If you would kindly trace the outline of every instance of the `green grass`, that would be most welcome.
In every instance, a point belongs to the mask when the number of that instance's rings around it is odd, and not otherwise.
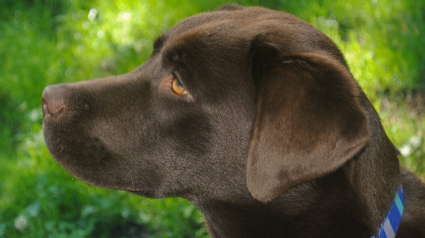
[[[45,85],[62,82],[70,82],[122,73],[132,70],[146,60],[152,49],[152,41],[164,31],[185,17],[204,11],[215,9],[226,1],[153,0],[137,1],[123,0],[119,1],[81,0],[61,1],[47,0],[25,1],[4,0],[0,4],[0,117],[0,204],[0,237],[141,237],[206,237],[203,216],[185,200],[175,198],[160,200],[152,200],[131,195],[125,192],[93,188],[75,179],[61,168],[50,156],[45,146],[41,131],[42,119],[40,107],[40,95]],[[423,51],[425,26],[424,21],[425,1],[398,1],[382,0],[337,2],[328,0],[306,1],[239,0],[242,5],[261,5],[287,11],[313,24],[332,38],[344,53],[355,77],[363,88],[380,114],[385,128],[390,138],[403,153],[402,164],[425,178],[425,112],[424,107],[425,77],[425,55]]]

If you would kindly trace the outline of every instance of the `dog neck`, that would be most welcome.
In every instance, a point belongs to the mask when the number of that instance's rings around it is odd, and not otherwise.
[[[400,225],[404,209],[404,196],[402,187],[400,186],[398,190],[393,203],[388,214],[384,219],[384,220],[379,229],[378,235],[376,236],[372,236],[372,238],[395,238],[395,236]]]
[[[265,204],[255,200],[247,194],[238,200],[232,199],[227,201],[216,199],[200,199],[191,202],[197,206],[199,210],[203,212],[207,222],[209,232],[212,237],[242,237],[246,238],[253,237],[275,237],[275,234],[281,234],[281,237],[292,237],[329,238],[334,237],[357,238],[369,238],[376,228],[370,228],[370,219],[363,219],[371,215],[366,212],[365,206],[360,200],[359,196],[351,190],[346,190],[350,183],[342,169],[323,178],[296,186],[287,191],[274,200]],[[383,215],[373,227],[377,227],[381,223]],[[316,231],[312,237],[311,230]]]
[[[369,125],[377,128],[372,133],[370,142],[349,161],[339,169],[322,178],[298,185],[288,190],[269,203],[264,204],[253,199],[247,191],[233,191],[231,186],[222,190],[230,192],[217,198],[217,191],[204,191],[210,195],[189,200],[204,213],[208,226],[209,231],[212,237],[273,237],[272,234],[281,234],[281,237],[290,237],[329,238],[333,237],[358,238],[370,238],[372,234],[376,234],[394,199],[395,192],[400,184],[400,170],[397,150],[388,139],[370,102],[366,100],[364,95],[362,102],[364,108],[368,116]],[[239,184],[238,188],[244,187],[244,178],[236,179]],[[313,236],[311,230],[315,231]]]

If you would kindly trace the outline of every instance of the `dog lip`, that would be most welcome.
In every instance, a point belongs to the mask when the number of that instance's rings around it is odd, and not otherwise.
[[[140,196],[150,198],[158,198],[158,196],[154,196],[156,195],[154,193],[150,191],[144,190],[133,191],[125,190],[126,191],[127,191],[138,196]]]
[[[148,190],[138,189],[131,187],[123,187],[111,186],[113,187],[108,187],[110,188],[120,190],[126,191],[136,195],[150,198],[154,198],[156,197],[153,192]]]

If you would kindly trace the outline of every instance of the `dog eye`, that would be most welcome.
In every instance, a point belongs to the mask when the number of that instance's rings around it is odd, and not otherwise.
[[[182,96],[188,93],[184,86],[181,83],[176,77],[174,77],[172,83],[171,88],[172,86],[172,91],[176,94],[180,96]]]

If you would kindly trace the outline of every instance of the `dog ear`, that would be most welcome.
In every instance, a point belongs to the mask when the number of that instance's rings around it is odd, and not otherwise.
[[[288,189],[298,184],[316,179],[336,170],[356,154],[365,145],[369,138],[369,133],[366,116],[360,106],[359,97],[361,90],[346,67],[340,63],[317,54],[294,54],[281,57],[279,51],[272,45],[263,45],[256,49],[252,62],[253,76],[257,90],[257,109],[249,147],[247,165],[247,187],[254,198],[262,202],[269,202]]]

